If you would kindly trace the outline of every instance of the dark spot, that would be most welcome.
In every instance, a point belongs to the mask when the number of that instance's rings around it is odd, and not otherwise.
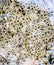
[[[21,9],[17,10],[20,12],[21,12]]]
[[[30,35],[28,33],[25,35]]]
[[[23,13],[22,13],[24,17],[25,15],[24,11]]]
[[[8,43],[8,41],[5,42]]]
[[[10,35],[13,37],[14,35],[15,34]]]
[[[16,4],[16,6],[19,6],[19,4]]]
[[[18,39],[21,40],[21,37]]]
[[[12,0],[9,1],[12,2]]]
[[[53,64],[54,62],[54,61],[52,62]]]
[[[9,30],[8,33],[11,33]]]
[[[22,10],[22,14],[24,12],[23,8]]]
[[[10,6],[10,3],[7,4]]]
[[[22,23],[20,23],[18,24],[22,25]]]
[[[15,27],[15,25],[12,26]]]
[[[43,15],[46,16],[46,14]]]
[[[2,21],[4,20],[0,20],[0,23],[4,22]]]
[[[33,8],[30,9],[33,10]]]
[[[39,9],[38,14],[40,14],[40,10]]]
[[[30,7],[29,5],[27,9],[30,9]]]
[[[22,44],[19,44],[18,47],[22,47]]]
[[[15,0],[14,0],[16,4],[16,6],[20,6],[20,3]]]

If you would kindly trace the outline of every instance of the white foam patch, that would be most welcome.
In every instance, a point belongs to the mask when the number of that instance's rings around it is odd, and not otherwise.
[[[27,27],[27,25],[24,25],[22,31],[22,32],[26,32],[25,31]]]
[[[23,65],[33,65],[34,60],[30,58],[27,58],[25,62],[23,62]]]
[[[54,25],[54,16],[51,16],[49,19],[51,20],[51,24]]]
[[[26,3],[27,3],[31,0],[16,0],[18,1]]]
[[[54,49],[53,50],[49,50],[45,52],[48,54],[52,54],[50,53],[54,54]]]
[[[35,4],[41,7],[41,8],[49,12],[54,11],[54,0],[16,0],[22,2],[25,4],[26,3],[33,2],[37,3]]]
[[[10,62],[9,65],[17,65],[16,62]]]
[[[30,17],[37,19],[38,19],[38,16],[36,14],[32,13],[31,12]]]
[[[10,53],[9,58],[8,56],[8,60],[12,61],[16,61],[17,59],[18,58],[14,55]]]
[[[5,58],[7,54],[7,50],[2,48],[0,48],[0,55],[1,55]]]
[[[44,9],[45,10],[50,11],[48,12],[53,11],[54,11],[54,0],[34,0],[35,3],[39,6],[43,7]]]
[[[33,24],[34,23],[30,22],[29,25],[32,26]]]
[[[9,13],[5,13],[7,14],[4,14],[4,18],[6,21],[9,16],[10,16]]]

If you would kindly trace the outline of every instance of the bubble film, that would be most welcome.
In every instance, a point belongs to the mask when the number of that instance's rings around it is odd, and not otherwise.
[[[53,5],[54,1],[52,0],[27,0],[28,1],[24,0],[0,0],[0,65],[53,65],[54,63],[54,9]]]

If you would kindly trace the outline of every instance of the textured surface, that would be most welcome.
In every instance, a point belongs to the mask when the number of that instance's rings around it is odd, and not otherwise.
[[[31,2],[32,1],[26,1],[24,0],[25,2],[14,0],[3,0],[1,1],[0,2],[0,65],[52,65],[54,62],[54,24],[53,15],[54,15],[52,11],[51,14],[49,10],[48,12],[48,9],[45,10],[40,7],[43,5],[37,3],[37,1],[35,0]],[[39,1],[40,3],[40,0]]]

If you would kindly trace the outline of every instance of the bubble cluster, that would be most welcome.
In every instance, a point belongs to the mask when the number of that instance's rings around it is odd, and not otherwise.
[[[40,7],[39,7],[34,3],[36,2],[32,3],[32,2],[28,4],[26,3],[25,7],[21,2],[13,1],[10,0],[9,2],[1,2],[0,7],[0,48],[7,50],[7,54],[6,57],[8,61],[8,56],[9,58],[10,54],[13,54],[15,58],[16,56],[17,58],[17,63],[21,64],[21,62],[25,62],[26,60],[26,58],[31,57],[33,59],[38,60],[42,59],[45,55],[47,50],[48,50],[48,45],[52,44],[54,41],[54,30],[53,25],[52,25],[50,20],[49,17],[50,17],[48,12],[46,11],[41,10]],[[14,58],[13,60],[16,62]]]

